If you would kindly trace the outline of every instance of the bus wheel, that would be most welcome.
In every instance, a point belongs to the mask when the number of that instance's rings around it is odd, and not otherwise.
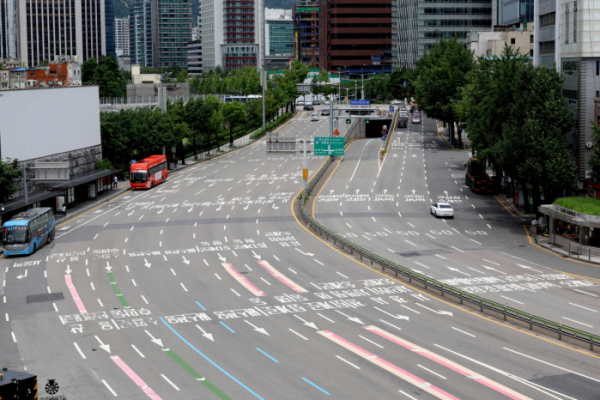
[[[35,253],[37,249],[37,245],[34,243],[33,251],[32,254],[34,254]]]
[[[51,230],[48,234],[47,239],[47,243],[51,243],[52,239],[52,235],[53,233]]]

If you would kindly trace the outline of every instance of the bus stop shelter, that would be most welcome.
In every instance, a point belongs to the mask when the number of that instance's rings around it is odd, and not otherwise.
[[[548,217],[548,229],[549,243],[573,251],[584,251],[586,255],[594,250],[600,254],[600,248],[594,249],[593,248],[600,246],[600,216],[595,215],[585,214],[553,204],[540,206],[538,211]]]

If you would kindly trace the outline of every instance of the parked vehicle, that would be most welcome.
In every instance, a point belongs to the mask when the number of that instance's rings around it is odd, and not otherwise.
[[[441,217],[445,217],[454,218],[454,212],[452,206],[448,203],[440,202],[434,204],[430,206],[430,213],[434,215],[436,218]]]
[[[481,163],[475,158],[471,158],[467,164],[467,170],[465,180],[465,184],[470,187],[471,190],[477,193],[483,194],[487,193],[491,194],[493,191],[493,184],[492,180],[487,173],[485,169],[485,164]]]

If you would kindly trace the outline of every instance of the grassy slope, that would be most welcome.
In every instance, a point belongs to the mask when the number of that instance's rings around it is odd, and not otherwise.
[[[558,199],[553,203],[560,206],[579,212],[586,214],[596,215],[600,215],[600,199],[587,197],[567,197]]]

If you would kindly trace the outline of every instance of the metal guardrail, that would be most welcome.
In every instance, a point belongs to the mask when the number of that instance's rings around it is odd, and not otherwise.
[[[560,341],[564,336],[585,343],[590,346],[590,350],[594,350],[594,346],[600,346],[600,336],[540,317],[472,294],[443,283],[386,259],[359,246],[340,236],[313,219],[306,209],[305,204],[305,197],[300,198],[302,213],[309,225],[321,235],[325,235],[328,240],[332,239],[335,244],[339,243],[343,249],[348,248],[352,254],[357,253],[361,259],[366,259],[378,264],[385,270],[386,268],[398,274],[405,276],[411,283],[414,281],[424,285],[425,289],[439,290],[442,296],[449,295],[459,300],[460,304],[467,302],[480,308],[481,313],[485,309],[503,315],[505,322],[508,317],[529,325],[531,331],[534,326],[557,334]],[[310,193],[333,161],[333,157],[328,157],[328,159],[308,183],[308,193]]]

